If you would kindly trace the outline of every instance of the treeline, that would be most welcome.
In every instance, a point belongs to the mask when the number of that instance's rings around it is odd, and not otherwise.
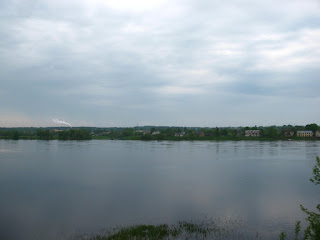
[[[35,130],[34,132],[34,129],[23,130],[14,128],[15,129],[0,129],[0,138],[3,139],[10,139],[14,140],[25,139],[37,139],[37,135]]]
[[[314,136],[319,129],[318,125],[313,123],[302,126],[282,125],[284,126],[270,126],[266,127],[262,126],[244,127],[227,127],[221,128],[217,127],[213,128],[185,127],[159,127],[149,126],[129,128],[113,128],[97,129],[93,131],[94,138],[107,139],[125,139],[148,140],[194,140],[201,139],[199,140],[222,139],[247,139],[251,137],[245,137],[245,130],[259,130],[259,139],[275,139],[296,138],[297,131],[304,131],[308,130],[313,132]]]
[[[71,129],[67,131],[64,131],[58,132],[58,138],[61,140],[91,140],[92,138],[92,136],[88,130],[80,129]]]
[[[5,139],[19,140],[20,139],[31,139],[48,140],[52,140],[56,139],[61,140],[91,140],[92,136],[89,130],[87,129],[77,129],[55,130],[43,128],[17,128],[13,129],[0,129],[0,138]]]
[[[286,139],[290,134],[290,138],[296,138],[297,131],[310,130],[315,135],[320,129],[318,125],[314,123],[303,126],[293,125],[274,126],[230,127],[216,127],[212,128],[188,127],[153,126],[147,126],[128,128],[115,128],[79,127],[71,128],[67,127],[31,128],[0,128],[0,139],[12,139],[16,140],[21,139],[33,139],[50,140],[54,139],[65,140],[82,140],[97,139],[150,140],[206,140],[222,139],[230,140],[235,139],[237,140],[248,139],[245,135],[245,130],[259,130],[259,139]]]
[[[91,140],[92,138],[92,136],[88,130],[84,129],[73,129],[62,131],[54,132],[47,129],[39,129],[37,132],[37,134],[40,140],[50,140],[54,139],[65,140]]]

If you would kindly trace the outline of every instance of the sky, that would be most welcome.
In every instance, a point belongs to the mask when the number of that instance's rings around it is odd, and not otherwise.
[[[233,0],[227,1],[203,0],[56,0],[0,0],[0,127],[30,126],[39,127],[62,125],[110,127],[129,127],[141,125],[220,127],[237,126],[304,125],[310,123],[320,123],[320,0],[267,0]]]

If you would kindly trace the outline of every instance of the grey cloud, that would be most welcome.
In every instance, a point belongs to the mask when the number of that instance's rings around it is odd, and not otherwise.
[[[1,2],[0,19],[0,85],[0,108],[35,117],[35,122],[54,114],[76,121],[80,118],[94,123],[109,122],[132,124],[137,120],[162,123],[183,121],[186,125],[199,124],[222,124],[232,118],[243,119],[236,124],[245,124],[247,115],[240,116],[242,111],[236,109],[235,104],[242,108],[251,108],[259,111],[261,116],[256,118],[257,124],[264,124],[263,118],[267,119],[268,110],[260,113],[259,106],[274,108],[273,101],[279,98],[279,110],[288,107],[287,97],[293,102],[299,101],[306,103],[313,99],[314,104],[319,103],[316,91],[319,87],[317,79],[320,61],[319,44],[320,31],[318,24],[320,16],[317,12],[319,8],[317,1],[310,0],[302,2],[281,1],[271,5],[269,1],[258,2],[250,1],[235,1],[224,3],[217,1],[185,1],[169,2],[158,8],[141,11],[119,10],[110,8],[101,1],[33,1],[13,1]],[[295,115],[287,109],[289,115],[301,121],[306,121]],[[221,115],[221,120],[211,121],[217,114]],[[313,116],[313,113],[306,112],[306,116]],[[268,114],[279,112],[273,109]],[[96,115],[99,119],[89,119]],[[274,117],[282,122],[286,120]]]

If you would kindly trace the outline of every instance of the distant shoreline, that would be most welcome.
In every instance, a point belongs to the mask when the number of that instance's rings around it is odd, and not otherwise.
[[[277,138],[257,137],[196,137],[191,139],[186,137],[169,137],[162,139],[141,139],[141,137],[131,137],[117,138],[113,138],[102,136],[98,136],[100,137],[93,137],[92,141],[93,140],[123,140],[130,141],[128,140],[145,141],[306,141],[304,140],[312,141],[316,141],[320,140],[320,138],[313,137],[311,138],[298,138],[298,137],[287,139],[289,138]]]
[[[48,139],[50,140],[45,139],[41,139],[36,136],[20,136],[18,140],[38,140],[49,141],[53,140],[66,141],[66,140],[73,141],[82,141],[99,140],[103,140],[126,141],[319,141],[320,139],[319,137],[301,137],[285,138],[279,137],[275,138],[265,137],[223,137],[196,137],[192,138],[184,137],[174,137],[172,136],[161,139],[142,139],[141,136],[134,136],[118,138],[114,138],[107,136],[95,136],[90,139],[69,139],[63,140],[58,138]],[[0,140],[15,140],[10,138],[0,136]]]
[[[44,140],[89,140],[93,139],[98,140],[131,140],[154,141],[316,141],[320,140],[320,126],[314,123],[303,126],[293,126],[289,125],[279,126],[261,127],[217,128],[202,128],[149,126],[130,128],[106,128],[84,127],[78,128],[74,127],[40,128],[0,128],[0,139],[10,139],[14,140],[25,139],[31,140],[35,139]]]

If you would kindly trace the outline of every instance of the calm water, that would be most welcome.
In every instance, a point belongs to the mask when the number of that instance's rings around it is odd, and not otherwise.
[[[247,232],[259,232],[263,239],[277,239],[281,230],[291,230],[297,219],[303,219],[304,215],[299,208],[300,202],[311,209],[319,203],[320,195],[319,187],[309,182],[316,156],[320,154],[320,142],[288,141],[266,142],[251,141],[205,142],[167,142],[119,141],[14,141],[0,140],[0,239],[60,239],[76,232],[94,232],[102,228],[120,225],[148,223],[148,224],[175,223],[180,220],[191,220],[207,218],[231,219],[245,222]]]

